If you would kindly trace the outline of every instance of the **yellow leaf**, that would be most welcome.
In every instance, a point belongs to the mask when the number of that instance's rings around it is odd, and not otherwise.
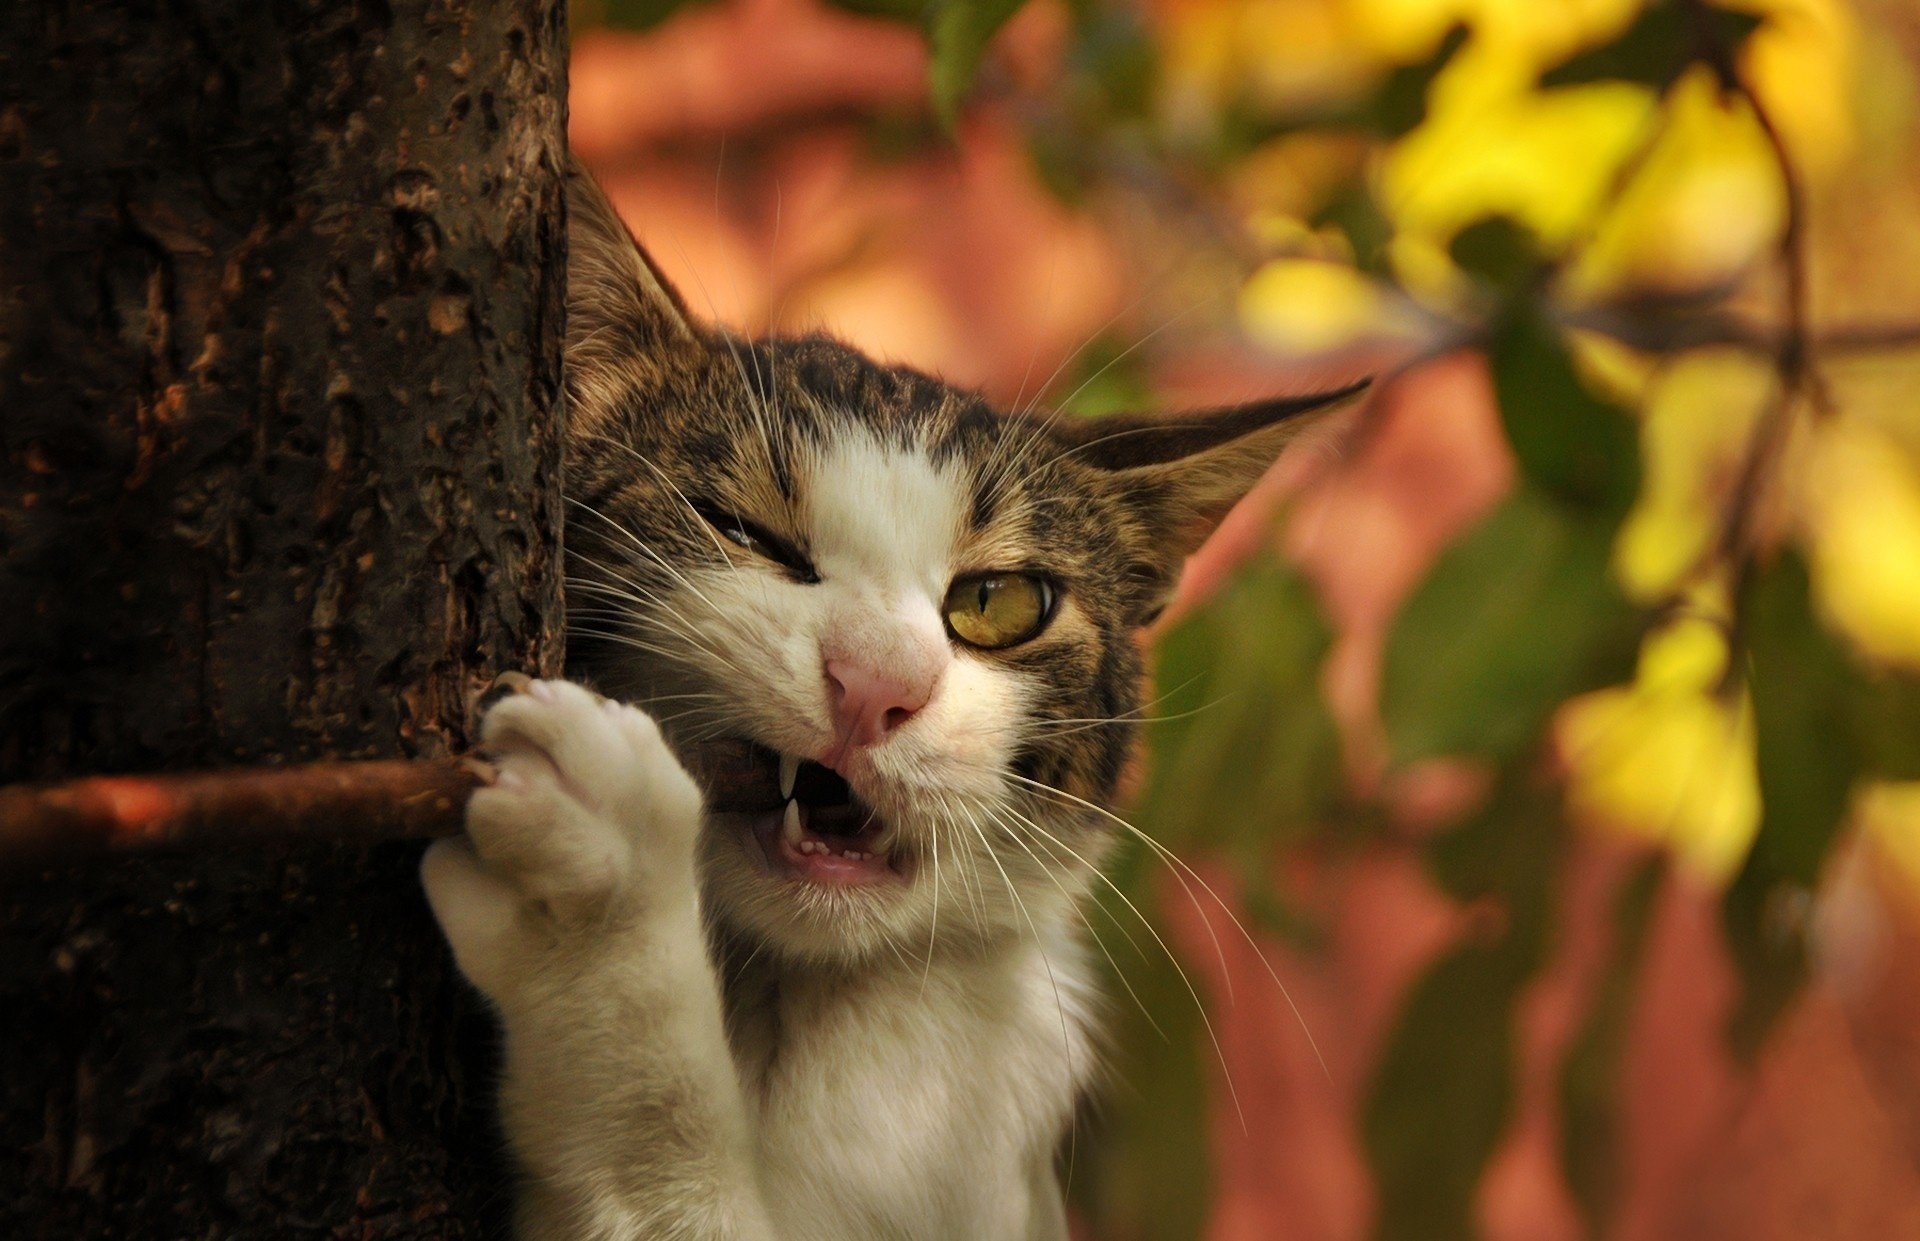
[[[1305,258],[1274,259],[1258,270],[1241,291],[1240,314],[1248,334],[1257,342],[1278,352],[1292,354],[1323,353],[1370,339],[1407,335],[1418,330],[1417,319],[1388,290],[1347,265]]]
[[[1838,418],[1817,426],[1803,501],[1803,536],[1809,548],[1815,595],[1824,615],[1873,659],[1920,669],[1920,465],[1887,433],[1858,419]]]
[[[1881,782],[1866,786],[1860,799],[1858,809],[1861,828],[1904,883],[1910,895],[1920,898],[1920,782]]]
[[[1743,859],[1759,826],[1760,804],[1751,714],[1744,703],[1726,703],[1713,692],[1726,660],[1726,643],[1718,628],[1702,619],[1673,622],[1647,639],[1634,685],[1586,694],[1563,707],[1556,721],[1556,741],[1567,767],[1566,803],[1569,816],[1584,826],[1664,843],[1683,862],[1714,882],[1727,880]]]
[[[1741,69],[1769,109],[1803,174],[1819,179],[1838,172],[1853,152],[1856,135],[1854,86],[1857,78],[1859,31],[1857,18],[1844,0],[1721,0],[1727,6],[1765,15],[1768,20],[1744,46]]]
[[[1429,119],[1387,152],[1379,167],[1379,198],[1397,226],[1443,245],[1464,226],[1487,215],[1505,214],[1529,226],[1550,250],[1562,249],[1590,223],[1618,166],[1645,125],[1653,105],[1652,93],[1633,84],[1607,83],[1549,92],[1482,92],[1479,84],[1441,94],[1456,72],[1502,74],[1501,66],[1488,66],[1473,41],[1435,82],[1434,109]]]
[[[1767,362],[1735,350],[1694,351],[1678,358],[1653,380],[1644,409],[1641,436],[1643,466],[1641,492],[1621,531],[1614,553],[1614,568],[1630,598],[1647,603],[1672,593],[1709,552],[1751,430],[1776,380]]]
[[[1738,100],[1722,100],[1710,70],[1696,66],[1670,92],[1658,139],[1570,272],[1564,288],[1571,296],[1589,298],[1624,290],[1692,291],[1728,283],[1771,253],[1785,218],[1784,190],[1775,158],[1748,108]]]

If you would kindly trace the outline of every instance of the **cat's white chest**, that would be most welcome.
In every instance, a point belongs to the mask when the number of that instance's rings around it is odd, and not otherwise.
[[[1011,968],[1000,978],[935,973],[923,986],[919,975],[863,980],[858,987],[805,983],[783,989],[774,1014],[775,1041],[744,1052],[742,1068],[759,1074],[748,1093],[756,1101],[763,1191],[784,1234],[795,1239],[1045,1237],[1056,1236],[1058,1201],[1051,1168],[1051,1148],[1092,1065],[1072,995],[1026,976],[1043,969],[1034,955],[1028,969]]]

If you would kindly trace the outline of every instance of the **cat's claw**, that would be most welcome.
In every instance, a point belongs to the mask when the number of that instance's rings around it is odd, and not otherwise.
[[[694,845],[701,817],[701,795],[648,715],[566,682],[534,680],[491,708],[481,738],[499,768],[495,783],[474,793],[467,810],[465,840],[437,842],[422,861],[426,893],[465,973],[498,1001],[547,951],[584,936],[616,935],[662,904],[691,892]]]

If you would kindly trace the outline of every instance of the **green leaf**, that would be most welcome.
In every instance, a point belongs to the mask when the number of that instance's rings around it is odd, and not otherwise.
[[[929,88],[936,115],[949,133],[957,126],[960,110],[971,88],[991,37],[1023,6],[1026,0],[828,0],[834,7],[862,16],[911,23],[921,28],[929,49]]]
[[[1813,616],[1807,570],[1797,554],[1782,554],[1755,583],[1746,607],[1750,675],[1763,817],[1752,850],[1723,901],[1723,923],[1745,987],[1729,1028],[1730,1044],[1741,1058],[1751,1058],[1805,977],[1805,918],[1821,868],[1844,821],[1855,782],[1864,769],[1864,749],[1857,730],[1860,684],[1847,654]]]
[[[1454,857],[1435,869],[1457,884],[1500,904],[1499,918],[1478,920],[1481,930],[1443,955],[1411,988],[1388,1039],[1364,1105],[1363,1138],[1379,1189],[1378,1241],[1468,1241],[1475,1236],[1472,1207],[1482,1173],[1511,1118],[1513,1091],[1513,1023],[1516,1001],[1545,956],[1550,934],[1556,865],[1563,833],[1553,790],[1510,775],[1481,814],[1441,841]],[[1461,868],[1466,859],[1476,859],[1485,869]]]
[[[930,84],[935,111],[950,130],[957,125],[961,106],[972,85],[990,39],[1022,6],[1025,0],[940,0],[932,10],[927,29],[931,58],[929,68]]]
[[[1456,23],[1447,32],[1431,55],[1421,62],[1394,67],[1373,96],[1370,119],[1373,127],[1385,137],[1397,139],[1419,126],[1426,118],[1428,92],[1433,82],[1465,44],[1470,32],[1464,23]]]
[[[1095,918],[1096,932],[1127,981],[1110,977],[1105,988],[1112,999],[1110,1090],[1066,1156],[1075,1164],[1069,1187],[1105,1237],[1118,1241],[1157,1241],[1200,1236],[1210,1207],[1212,1176],[1206,1137],[1210,1108],[1209,1080],[1215,1054],[1194,1001],[1178,971],[1130,911],[1109,894],[1098,903],[1126,925],[1132,940]],[[1119,880],[1136,904],[1143,904],[1145,884]]]
[[[1558,506],[1534,486],[1523,485],[1445,552],[1396,618],[1384,655],[1382,712],[1395,761],[1403,763],[1446,754],[1509,760],[1534,743],[1554,707],[1575,693],[1624,679],[1629,671],[1640,622],[1608,574],[1613,522]]]
[[[1855,780],[1864,765],[1852,709],[1858,693],[1854,667],[1843,646],[1819,624],[1812,610],[1807,570],[1797,554],[1781,555],[1757,581],[1748,611],[1750,682],[1757,735],[1757,755],[1764,819],[1753,850],[1773,876],[1805,886],[1813,885],[1846,812]]]
[[[1541,85],[1549,89],[1608,81],[1628,81],[1664,92],[1695,62],[1721,67],[1731,65],[1741,46],[1764,21],[1754,13],[1725,10],[1704,3],[1652,2],[1614,41],[1574,55],[1542,76]]]
[[[1330,225],[1340,230],[1353,250],[1356,267],[1369,274],[1384,277],[1390,275],[1386,248],[1395,230],[1363,177],[1343,184],[1308,221],[1316,229]]]
[[[1608,1236],[1614,1208],[1620,1200],[1623,1186],[1618,1099],[1627,1029],[1638,987],[1653,904],[1665,873],[1663,858],[1655,857],[1643,863],[1622,883],[1615,897],[1614,936],[1606,971],[1596,987],[1592,1005],[1560,1068],[1560,1148],[1568,1186],[1588,1223],[1590,1236]]]
[[[1500,415],[1521,469],[1529,481],[1564,503],[1592,508],[1617,521],[1631,505],[1639,485],[1638,436],[1634,424],[1618,407],[1595,396],[1580,379],[1563,336],[1528,302],[1519,302],[1496,326],[1487,347]]]
[[[1863,677],[1855,695],[1855,727],[1865,746],[1865,764],[1871,776],[1891,780],[1920,780],[1920,679],[1909,673],[1885,670]]]
[[[1155,399],[1143,352],[1105,332],[1087,343],[1073,360],[1072,369],[1043,397],[1042,406],[1066,414],[1095,417],[1112,413],[1143,409]]]
[[[1366,1150],[1379,1178],[1379,1214],[1373,1235],[1380,1241],[1471,1241],[1476,1235],[1471,1218],[1472,1201],[1482,1172],[1509,1120],[1512,1100],[1512,1007],[1518,980],[1502,948],[1471,943],[1453,950],[1419,980],[1399,1017],[1370,1090],[1363,1127]]]
[[[1517,291],[1535,282],[1545,265],[1537,235],[1524,224],[1506,215],[1495,215],[1471,223],[1454,236],[1449,245],[1449,253],[1456,266],[1498,288]]]
[[[1174,849],[1206,848],[1237,859],[1245,869],[1262,871],[1277,841],[1301,836],[1331,809],[1343,789],[1338,729],[1319,689],[1319,674],[1332,638],[1309,587],[1295,569],[1270,554],[1243,568],[1217,597],[1162,637],[1156,657],[1160,701],[1148,714],[1162,718],[1146,725],[1150,781],[1138,804],[1138,824]]]
[[[1247,901],[1248,916],[1268,919],[1298,941],[1312,934],[1266,887],[1275,843],[1307,832],[1338,798],[1343,787],[1338,734],[1317,683],[1331,636],[1308,585],[1290,565],[1270,554],[1243,568],[1216,596],[1160,638],[1155,658],[1159,700],[1148,711],[1149,779],[1133,821],[1165,846],[1185,854],[1207,852],[1235,859],[1243,875],[1258,874]],[[1121,974],[1108,985],[1116,1017],[1114,1089],[1084,1150],[1078,1191],[1104,1238],[1168,1239],[1200,1236],[1209,1205],[1207,1151],[1208,1087],[1217,1055],[1186,984],[1127,903],[1100,885],[1095,932]],[[1115,885],[1151,917],[1150,890],[1209,906],[1211,896],[1166,877],[1166,863],[1136,843],[1110,872]]]

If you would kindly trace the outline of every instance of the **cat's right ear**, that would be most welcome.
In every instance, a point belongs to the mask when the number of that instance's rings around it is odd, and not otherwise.
[[[677,362],[702,360],[708,352],[708,335],[687,311],[685,303],[630,233],[592,176],[571,159],[566,177],[568,215],[567,366],[575,396],[590,399],[614,383],[624,386]]]

